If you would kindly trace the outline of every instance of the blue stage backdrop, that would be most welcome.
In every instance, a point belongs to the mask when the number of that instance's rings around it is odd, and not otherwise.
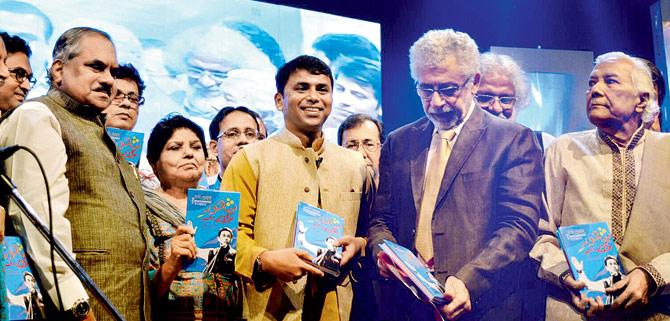
[[[274,77],[276,70],[285,62],[301,54],[313,54],[325,60],[333,68],[335,79],[333,111],[325,129],[329,139],[334,139],[340,122],[349,114],[360,111],[381,118],[380,24],[376,23],[267,3],[237,0],[211,1],[201,0],[179,1],[152,0],[140,1],[125,0],[105,1],[71,0],[27,1],[12,1],[0,0],[0,30],[19,35],[29,41],[34,53],[31,63],[39,82],[29,96],[34,97],[46,93],[46,70],[50,62],[50,51],[59,35],[69,27],[86,26],[98,28],[109,33],[116,44],[119,63],[131,63],[138,68],[147,85],[145,93],[146,103],[141,107],[139,121],[135,130],[147,133],[160,118],[171,112],[179,112],[194,120],[207,132],[209,122],[221,107],[244,105],[262,114],[270,132],[283,125],[283,120],[274,103],[275,84]]]

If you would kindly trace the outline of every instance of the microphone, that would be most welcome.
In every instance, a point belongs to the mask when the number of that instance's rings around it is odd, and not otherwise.
[[[320,157],[315,161],[316,165],[317,169],[318,169],[320,165],[323,160],[323,157]]]
[[[21,146],[17,145],[9,145],[11,146],[4,147],[0,147],[0,160],[4,160],[10,157],[17,151],[21,149]]]

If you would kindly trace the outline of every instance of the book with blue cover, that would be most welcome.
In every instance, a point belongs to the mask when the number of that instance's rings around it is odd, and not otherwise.
[[[233,192],[197,189],[189,189],[187,195],[187,204],[186,223],[192,225],[195,231],[194,240],[196,244],[197,255],[196,259],[189,263],[184,265],[182,269],[187,272],[193,272],[216,273],[230,275],[234,273],[239,213],[240,192]]]
[[[131,131],[111,127],[107,127],[107,131],[119,150],[126,160],[137,166],[139,166],[143,145],[144,133]]]
[[[557,232],[560,245],[564,252],[574,280],[585,282],[586,287],[580,291],[588,297],[595,299],[599,297],[605,305],[610,305],[616,298],[617,293],[606,294],[605,289],[622,279],[624,274],[614,239],[606,222],[599,222],[587,224],[560,227]]]
[[[430,302],[436,309],[448,303],[443,295],[445,290],[443,286],[434,276],[425,264],[410,250],[402,246],[388,240],[384,240],[379,246],[382,251],[380,262],[420,300]]]
[[[20,237],[12,236],[6,236],[3,242],[3,261],[4,283],[6,289],[4,306],[8,320],[45,320],[45,315],[43,299],[35,275],[30,266],[26,253],[24,245]]]
[[[338,277],[340,273],[340,263],[342,255],[342,250],[340,246],[335,246],[335,242],[344,236],[344,230],[345,222],[343,218],[339,216],[304,202],[299,202],[296,214],[296,222],[294,240],[294,247],[305,251],[314,258],[310,263],[324,272],[334,277]]]

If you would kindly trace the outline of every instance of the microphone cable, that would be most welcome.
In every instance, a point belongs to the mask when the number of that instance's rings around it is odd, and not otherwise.
[[[59,309],[62,314],[63,308],[61,293],[57,276],[55,265],[55,255],[53,228],[53,218],[51,198],[48,180],[43,166],[37,155],[30,149],[26,147],[22,146],[16,145],[16,151],[23,150],[29,153],[37,162],[45,184],[46,193],[48,204],[49,229],[50,245],[50,256],[52,272],[53,277],[57,295]]]

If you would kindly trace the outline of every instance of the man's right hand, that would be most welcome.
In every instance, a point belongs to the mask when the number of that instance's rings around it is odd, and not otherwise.
[[[304,261],[311,261],[312,257],[307,252],[292,248],[286,248],[284,249],[263,251],[259,256],[263,272],[271,273],[276,278],[285,282],[295,281],[299,279],[307,273],[310,273],[316,276],[323,277],[324,273],[315,267]]]
[[[598,314],[604,310],[604,304],[600,298],[595,299],[586,297],[579,292],[587,285],[583,282],[574,280],[574,278],[569,274],[562,279],[562,283],[565,287],[570,293],[573,306],[587,317],[592,317]]]

